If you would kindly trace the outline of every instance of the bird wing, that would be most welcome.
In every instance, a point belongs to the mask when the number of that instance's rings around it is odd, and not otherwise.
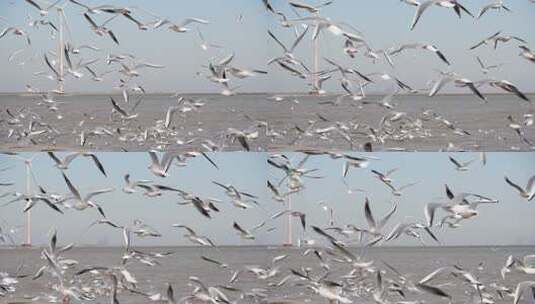
[[[524,193],[526,191],[523,188],[513,182],[507,177],[505,177],[505,179],[506,183],[518,190],[520,193]],[[533,177],[529,180],[531,181],[533,178]]]
[[[84,18],[90,23],[93,28],[94,29],[98,28],[97,24],[93,21],[91,17],[86,13],[84,13]]]
[[[450,162],[452,162],[457,168],[461,168],[462,166],[457,160],[450,156],[449,157]]]
[[[292,45],[290,49],[290,53],[291,51],[292,53],[297,46],[302,40],[308,31],[309,28],[310,27],[306,26],[302,33],[299,35]]]
[[[178,26],[182,27],[185,26],[191,23],[198,23],[203,24],[207,24],[210,23],[206,20],[201,19],[197,18],[187,18]]]
[[[111,96],[110,98],[113,108],[123,116],[128,116],[128,113],[121,108]]]
[[[386,224],[391,217],[395,212],[397,209],[397,205],[395,202],[391,210],[377,223],[377,227],[378,229],[382,229]]]
[[[51,158],[53,159],[56,164],[60,165],[62,163],[61,161],[53,152],[49,151],[47,153],[50,157]]]
[[[410,26],[410,29],[413,30],[419,20],[425,11],[426,10],[436,2],[437,1],[432,0],[428,0],[419,4],[416,9],[416,11],[412,22]]]
[[[365,217],[369,227],[372,228],[377,228],[377,226],[370,208],[369,203],[369,199],[366,197],[365,201],[364,210]]]
[[[282,47],[285,52],[289,52],[285,45],[269,30],[268,31],[268,35],[274,40],[275,40],[276,43]]]
[[[72,194],[74,195],[76,199],[81,200],[81,196],[77,189],[74,186],[68,178],[63,172],[62,174],[67,185]]]
[[[443,88],[445,85],[453,80],[451,77],[447,76],[445,76],[435,83],[435,84],[429,94],[429,96],[433,96],[437,94],[439,90]]]
[[[107,189],[102,189],[94,191],[89,193],[85,196],[85,200],[88,201],[93,197],[97,195],[114,191],[114,188],[105,188]]]
[[[31,0],[24,0],[28,3],[36,8],[41,11],[42,9],[37,3]]]
[[[84,154],[85,157],[89,157],[92,159],[96,166],[99,170],[104,176],[108,176],[107,175],[105,171],[104,167],[96,155],[92,153],[88,153]]]

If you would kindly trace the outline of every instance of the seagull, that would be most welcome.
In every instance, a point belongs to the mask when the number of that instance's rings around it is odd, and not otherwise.
[[[235,141],[237,139],[240,144],[246,151],[250,151],[250,147],[249,140],[258,138],[259,133],[257,130],[251,131],[244,130],[240,130],[233,128],[228,128],[227,132],[227,136],[231,138],[232,141]]]
[[[477,19],[479,19],[488,11],[492,9],[497,10],[499,10],[504,9],[508,12],[512,11],[507,7],[506,7],[503,0],[498,0],[482,7],[477,17]]]
[[[490,69],[496,69],[502,66],[501,64],[499,65],[490,65],[488,66],[484,65],[484,64],[480,58],[481,57],[476,57],[477,60],[481,68],[482,73],[484,74],[488,74],[490,71]]]
[[[117,38],[113,32],[113,31],[104,26],[108,23],[114,19],[117,15],[114,15],[99,26],[95,23],[91,17],[86,13],[84,13],[84,17],[90,24],[92,29],[96,34],[100,36],[109,35],[112,40],[119,46],[119,42]]]
[[[148,151],[149,155],[151,159],[151,163],[149,167],[147,168],[151,171],[150,172],[157,176],[161,177],[165,177],[169,175],[168,174],[167,172],[173,160],[176,156],[176,153],[168,151],[169,152],[165,152],[161,160],[159,160],[158,155],[153,151]]]
[[[122,14],[123,16],[137,25],[139,30],[143,30],[144,31],[148,30],[148,26],[145,24],[136,19],[128,12],[123,12]]]
[[[144,223],[140,220],[135,218],[133,227],[130,228],[130,231],[135,234],[139,237],[143,238],[146,237],[160,237],[163,235],[156,230],[152,227],[147,224]]]
[[[345,304],[354,303],[348,298],[343,295],[343,287],[340,283],[324,280],[314,285],[307,285],[306,287],[310,289],[322,297],[327,299],[331,303],[341,303]]]
[[[365,198],[364,211],[365,217],[368,225],[368,229],[364,229],[363,231],[375,237],[369,244],[375,243],[383,238],[382,230],[388,221],[390,219],[397,209],[397,204],[394,203],[391,210],[385,214],[385,216],[378,221],[376,221],[372,213],[371,209],[369,205],[369,200],[367,197]]]
[[[306,214],[302,212],[289,210],[286,210],[279,212],[271,216],[271,219],[275,219],[280,217],[284,215],[289,213],[292,217],[299,217],[301,225],[304,231],[306,231]]]
[[[117,104],[117,102],[112,98],[114,97],[110,97],[110,100],[112,104],[114,110],[121,115],[121,118],[125,120],[129,120],[137,118],[140,115],[137,113],[132,114],[127,112]],[[133,107],[133,108],[134,109],[136,106]]]
[[[158,197],[163,195],[162,189],[163,190],[167,191],[182,192],[181,190],[167,186],[158,184],[148,184],[150,185],[144,184],[138,184],[138,188],[139,187],[145,190],[145,191],[144,195],[148,197]]]
[[[114,71],[108,71],[98,74],[92,69],[88,66],[87,65],[84,67],[92,76],[92,80],[98,82],[100,82],[104,80],[103,76],[112,72]]]
[[[411,44],[404,44],[395,49],[391,51],[390,51],[389,55],[394,55],[408,49],[421,49],[429,51],[435,53],[442,61],[448,65],[450,65],[450,63],[443,54],[436,46],[428,44],[420,43],[413,43]]]
[[[512,83],[506,80],[499,80],[485,79],[487,80],[482,80],[474,83],[477,87],[487,84],[491,86],[492,87],[501,89],[509,93],[515,94],[516,96],[525,101],[530,102],[532,101],[523,93]]]
[[[373,173],[382,181],[386,183],[391,183],[392,181],[391,177],[389,177],[399,169],[397,168],[396,168],[388,170],[386,173],[383,173],[373,169],[370,171]]]
[[[289,1],[289,5],[295,8],[305,10],[310,13],[313,14],[319,13],[320,9],[333,3],[335,1],[328,1],[324,2],[319,5],[315,6],[313,6],[303,3],[295,1]]]
[[[451,214],[442,218],[442,223],[445,223],[447,219],[454,219],[455,221],[454,225],[457,225],[462,219],[469,219],[480,214],[476,209],[479,204],[488,203],[498,203],[498,201],[481,195],[470,193],[462,193],[454,194],[446,184],[445,187],[446,193],[449,201],[444,203],[428,203],[425,207],[425,215],[428,228],[433,226],[436,208],[440,208]],[[468,197],[475,197],[477,200],[468,201]]]
[[[25,37],[27,41],[28,45],[31,45],[31,41],[29,36],[28,33],[23,30],[13,27],[7,27],[1,32],[0,33],[0,39],[10,32],[14,33],[13,34],[13,35]]]
[[[252,199],[257,199],[258,197],[252,194],[246,192],[240,191],[234,186],[229,184],[224,184],[214,181],[211,182],[214,183],[214,184],[226,190],[226,195],[227,195],[232,198],[238,198],[242,196],[245,196]]]
[[[532,145],[531,141],[526,137],[523,130],[522,131],[523,126],[514,120],[514,118],[510,115],[508,115],[507,118],[510,122],[508,126],[510,128],[514,130],[517,134],[521,140],[521,141],[530,146]]]
[[[528,181],[525,189],[521,187],[513,182],[507,177],[505,177],[505,182],[514,188],[518,191],[521,197],[525,198],[529,201],[533,200],[535,197],[535,176],[534,174]]]
[[[247,240],[253,240],[256,238],[251,233],[243,228],[236,222],[233,223],[233,228],[239,232],[241,238]]]
[[[145,184],[153,182],[149,180],[140,180],[134,181],[130,180],[130,174],[125,174],[124,178],[125,184],[125,185],[122,190],[126,193],[129,194],[137,192],[135,188],[142,184]]]
[[[473,17],[475,17],[467,9],[456,0],[427,0],[423,2],[411,1],[410,0],[409,4],[416,6],[416,11],[410,26],[410,29],[413,30],[423,14],[428,8],[434,5],[447,8],[453,8],[456,14],[461,18],[461,10]]]
[[[342,174],[344,178],[347,177],[350,168],[366,168],[369,164],[370,159],[365,157],[359,157],[348,155],[344,155],[345,160],[342,171],[343,171]]]
[[[506,43],[512,40],[516,40],[523,43],[527,43],[525,40],[516,36],[507,35],[503,36],[501,35],[501,31],[498,32],[488,37],[471,47],[470,46],[470,50],[473,50],[483,45],[493,45],[494,49],[497,49],[498,43],[503,42],[501,43]]]
[[[447,84],[453,82],[456,86],[461,87],[467,87],[477,96],[484,101],[486,101],[486,99],[480,92],[477,88],[473,81],[469,80],[470,79],[460,77],[454,73],[443,73],[440,80],[436,81],[429,94],[430,97],[434,96]]]
[[[268,34],[284,51],[284,58],[288,59],[290,62],[297,63],[301,63],[296,60],[296,59],[293,53],[295,49],[299,44],[302,40],[306,34],[308,30],[308,26],[307,26],[296,39],[293,43],[290,48],[288,48],[269,30],[268,29]],[[269,63],[274,61],[277,59],[273,59],[268,62]]]
[[[217,265],[219,267],[224,269],[229,267],[229,265],[216,260],[205,256],[203,255],[201,255],[201,259],[210,263]]]
[[[219,213],[219,209],[212,203],[216,200],[210,199],[201,199],[200,197],[194,196],[190,198],[189,197],[189,202],[183,203],[178,203],[181,204],[193,204],[196,210],[204,216],[210,219],[211,217],[210,212],[214,211]]]
[[[397,196],[401,196],[404,189],[411,187],[417,184],[416,182],[410,183],[397,187],[396,187],[391,183],[386,183],[385,181],[385,183],[392,191],[392,195]]]
[[[197,244],[203,246],[207,246],[216,247],[215,243],[207,237],[198,235],[194,230],[189,227],[185,225],[179,224],[173,224],[172,227],[177,228],[182,228],[186,230],[189,233],[183,236],[187,237],[192,243]]]
[[[17,201],[24,200],[26,201],[26,205],[23,209],[24,214],[25,213],[27,212],[32,208],[40,201],[44,202],[46,205],[55,211],[59,213],[63,214],[63,212],[56,204],[56,202],[51,201],[49,197],[42,195],[28,195],[24,194],[16,193],[16,198],[6,203],[6,205]]]
[[[468,161],[460,162],[451,156],[449,156],[449,160],[455,165],[457,171],[467,171],[469,170],[468,166],[477,159],[472,159]]]
[[[521,56],[530,61],[534,63],[535,63],[535,53],[530,50],[527,46],[519,46],[522,50]]]
[[[68,154],[62,159],[56,156],[53,152],[50,151],[46,153],[50,156],[50,158],[56,163],[55,166],[60,169],[63,170],[67,170],[70,164],[73,160],[79,156],[87,157],[92,159],[99,171],[105,176],[107,176],[104,167],[98,158],[94,153],[84,152],[76,152]]]
[[[94,14],[102,12],[104,9],[109,8],[113,8],[109,5],[101,5],[93,7],[88,6],[82,3],[77,0],[68,0],[72,3],[82,7],[86,9],[88,13]]]
[[[46,7],[43,7],[37,4],[35,1],[31,0],[24,0],[28,3],[38,9],[41,16],[45,16],[48,15],[48,11],[52,8],[54,7],[63,0],[58,0],[56,1],[52,4]]]
[[[190,29],[185,27],[187,25],[193,23],[206,24],[210,23],[207,21],[202,19],[196,18],[187,18],[179,24],[174,24],[167,20],[161,20],[157,22],[154,26],[155,30],[163,25],[170,23],[171,25],[167,28],[170,30],[175,31],[173,32],[184,33],[190,31]]]
[[[67,176],[63,172],[62,174],[64,179],[73,197],[65,199],[66,201],[71,200],[75,200],[73,207],[77,210],[84,210],[89,207],[97,208],[100,214],[105,218],[106,217],[102,208],[96,203],[90,200],[95,196],[113,191],[113,188],[107,188],[87,193],[85,197],[82,198],[81,194],[71,182]]]

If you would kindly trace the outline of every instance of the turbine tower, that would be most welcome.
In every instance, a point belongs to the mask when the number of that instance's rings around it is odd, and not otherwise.
[[[60,94],[64,92],[64,65],[65,49],[63,32],[64,22],[64,12],[62,7],[57,7],[58,17],[58,45],[59,67],[59,73],[58,86],[57,90]]]
[[[7,154],[15,159],[23,161],[25,166],[26,176],[26,189],[25,194],[28,198],[32,196],[32,186],[31,181],[32,177],[35,179],[33,175],[32,168],[32,163],[35,158],[39,154],[35,154],[28,158],[22,157],[16,154]],[[32,242],[31,223],[31,210],[26,211],[26,234],[25,243],[22,244],[22,246],[27,247],[31,247]]]
[[[287,199],[288,211],[289,211],[288,216],[288,232],[286,245],[285,243],[284,246],[289,246],[289,247],[293,246],[293,242],[292,238],[293,232],[292,221],[291,208],[291,196],[289,195]]]
[[[26,242],[22,245],[24,246],[31,247],[32,242],[31,233],[31,210],[29,210],[25,213],[27,214],[26,233]],[[30,179],[31,171],[31,159],[29,162],[25,161],[26,167],[25,165],[26,175],[26,195],[31,196],[31,177]]]
[[[318,31],[318,36],[314,39],[313,44],[313,90],[312,88],[311,94],[315,95],[319,95],[319,60],[320,52],[319,47],[320,49],[319,38],[320,34]],[[319,27],[319,21],[316,21],[315,27]],[[319,12],[314,15],[319,18]]]

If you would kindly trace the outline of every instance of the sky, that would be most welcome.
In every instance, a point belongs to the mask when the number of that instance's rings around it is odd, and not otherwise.
[[[94,54],[90,50],[81,56],[85,59],[102,58],[91,67],[100,72],[115,68],[107,66],[102,60],[109,53],[132,53],[141,61],[165,65],[164,69],[146,69],[134,82],[141,85],[149,92],[219,92],[221,88],[196,73],[205,70],[202,66],[231,54],[236,55],[233,64],[238,67],[267,70],[270,74],[232,82],[230,86],[238,86],[238,92],[306,92],[310,88],[301,80],[290,76],[275,65],[267,66],[268,59],[281,55],[281,49],[267,35],[268,28],[288,46],[295,38],[294,30],[283,28],[265,10],[260,0],[208,0],[186,1],[164,0],[157,1],[125,0],[109,0],[104,3],[131,7],[139,19],[149,22],[155,19],[138,7],[177,22],[189,17],[203,18],[211,22],[206,25],[192,25],[192,32],[180,34],[169,31],[164,27],[158,30],[139,31],[135,25],[124,18],[118,18],[109,24],[120,41],[120,46],[115,46],[109,37],[99,37],[91,31],[87,23],[82,17],[83,9],[70,5],[66,9],[71,34],[69,39],[74,45],[91,44],[100,47],[102,51]],[[413,32],[408,29],[415,11],[413,7],[396,0],[363,1],[336,0],[333,4],[323,9],[321,15],[337,22],[345,22],[360,30],[373,49],[382,49],[403,43],[424,42],[436,45],[453,64],[449,69],[473,80],[492,78],[509,80],[526,92],[534,92],[535,67],[530,62],[518,56],[520,52],[516,42],[501,45],[496,51],[487,45],[471,52],[469,47],[498,31],[523,38],[532,49],[535,41],[535,5],[526,0],[504,1],[513,12],[491,11],[477,21],[465,15],[459,20],[451,9],[432,7],[423,16]],[[0,92],[24,91],[27,83],[38,89],[55,89],[55,82],[40,76],[33,76],[33,72],[46,71],[42,53],[57,47],[47,28],[28,29],[27,15],[37,18],[39,13],[25,1],[11,1],[0,2],[0,15],[8,21],[0,22],[4,26],[15,26],[27,29],[33,40],[32,48],[16,56],[12,62],[6,62],[11,53],[25,47],[24,39],[10,35],[0,39],[0,57],[4,59]],[[433,53],[421,51],[409,51],[394,58],[395,68],[391,68],[382,61],[375,64],[361,55],[352,60],[342,53],[343,39],[324,32],[321,36],[320,55],[346,64],[364,73],[383,72],[392,73],[413,87],[419,89],[427,88],[430,80],[437,78],[437,70],[448,69]],[[79,80],[69,79],[65,85],[68,92],[111,92],[118,82],[118,74],[111,73],[100,84],[86,77]],[[309,33],[294,54],[308,65],[312,65],[311,38]],[[478,55],[486,65],[505,64],[501,68],[488,75],[483,75],[476,60]],[[199,47],[200,41],[196,32],[197,27],[201,30],[207,41],[223,47],[210,49],[206,52]],[[461,1],[473,14],[490,1],[485,0]],[[276,9],[284,12],[291,18],[295,17],[285,0],[271,0]],[[369,91],[385,92],[394,90],[389,83],[370,86]],[[329,91],[340,90],[337,75],[324,86]],[[105,2],[85,0],[88,5],[97,5]],[[101,22],[105,18],[102,14],[93,17]],[[56,20],[56,12],[51,12],[49,18]],[[449,88],[443,92],[457,92],[455,88]],[[320,68],[328,68],[323,61]],[[484,92],[494,92],[487,87]],[[320,1],[305,1],[312,4]]]
[[[394,201],[399,208],[385,228],[388,233],[397,223],[406,220],[424,221],[424,205],[429,202],[443,201],[445,197],[444,184],[448,184],[454,192],[471,192],[498,199],[498,204],[478,206],[479,215],[462,223],[462,227],[456,229],[434,228],[434,232],[444,245],[535,245],[534,202],[529,203],[503,181],[505,174],[522,186],[535,174],[535,153],[487,153],[488,162],[485,167],[476,159],[467,172],[458,172],[446,157],[451,155],[462,161],[480,158],[478,153],[389,153],[366,154],[380,158],[371,162],[368,168],[350,170],[344,186],[342,179],[343,161],[323,156],[312,156],[305,165],[306,169],[319,169],[314,174],[322,179],[305,179],[305,189],[292,196],[292,209],[306,213],[308,225],[306,233],[301,229],[298,220],[294,220],[293,239],[319,239],[309,226],[327,227],[329,215],[319,206],[320,201],[333,208],[335,225],[342,226],[349,224],[364,228],[366,224],[363,211],[364,197],[368,196],[374,216],[378,219],[391,208]],[[92,190],[113,187],[116,191],[95,197],[104,209],[109,219],[121,225],[131,225],[134,219],[139,219],[163,234],[162,238],[135,239],[134,245],[190,245],[181,232],[171,228],[172,224],[184,224],[213,239],[217,245],[257,245],[280,244],[286,241],[287,218],[281,218],[267,222],[265,228],[258,231],[254,241],[241,240],[232,227],[234,220],[248,230],[286,207],[272,199],[266,187],[266,178],[276,185],[283,175],[277,170],[267,166],[267,153],[235,153],[210,154],[220,169],[213,168],[203,157],[190,159],[184,168],[173,165],[167,178],[154,177],[147,169],[149,158],[148,153],[97,153],[108,173],[107,178],[100,174],[87,158],[75,159],[66,173],[82,194]],[[104,225],[88,226],[100,216],[91,208],[83,211],[68,209],[62,215],[39,203],[32,211],[33,244],[46,244],[52,229],[56,229],[62,243],[75,242],[77,246],[92,245],[122,246],[122,232]],[[190,206],[177,205],[178,195],[166,194],[158,198],[147,198],[140,193],[126,194],[122,192],[123,176],[129,172],[133,179],[149,179],[155,182],[192,192],[201,196],[221,199],[220,213],[214,214],[213,219],[206,219]],[[40,153],[33,160],[33,172],[38,183],[50,192],[67,193],[67,188],[58,169],[53,167],[53,162],[46,154]],[[1,190],[25,192],[25,171],[23,162],[4,155],[0,159],[1,168],[11,167],[1,175],[0,182],[12,181],[16,185]],[[241,190],[258,196],[259,206],[244,210],[234,207],[221,189],[210,181],[232,184]],[[14,227],[25,224],[22,202],[4,206],[10,197],[5,197],[0,200],[0,220],[3,227]],[[393,197],[389,189],[370,173],[371,169],[386,171],[393,168],[400,169],[392,175],[395,186],[416,182],[415,186],[405,189],[401,197]],[[387,245],[418,246],[419,242],[405,237]],[[366,193],[348,193],[347,187],[365,189]],[[289,152],[288,157],[297,163],[303,156]],[[22,228],[16,237],[19,241],[25,232]],[[434,244],[428,237],[424,240],[429,246]],[[35,154],[22,153],[20,157],[29,157]]]

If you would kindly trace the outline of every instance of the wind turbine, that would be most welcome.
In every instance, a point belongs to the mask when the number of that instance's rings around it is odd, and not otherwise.
[[[63,7],[59,7],[57,8],[58,16],[58,25],[59,35],[58,44],[59,66],[59,72],[60,76],[58,80],[58,92],[63,93],[64,91],[64,58],[65,54],[64,53],[65,49],[64,45],[63,28],[63,24],[64,14]]]
[[[35,182],[35,177],[32,170],[32,163],[35,158],[39,154],[35,154],[28,158],[22,157],[16,154],[7,154],[8,156],[13,158],[19,160],[23,161],[25,166],[26,172],[26,196],[31,198],[32,194],[31,192],[32,190],[31,179],[33,178]],[[31,231],[31,209],[26,212],[27,217],[26,230],[26,242],[21,246],[27,247],[31,247],[32,242]]]
[[[313,81],[314,82],[313,89],[311,93],[311,94],[315,95],[319,95],[319,64],[320,48],[320,44],[319,37],[320,39],[320,35],[319,33],[315,40],[314,38],[313,53],[313,74],[314,72]],[[315,17],[319,18],[319,12],[316,12],[318,13],[314,13]],[[316,19],[315,26],[318,27],[319,23]]]

